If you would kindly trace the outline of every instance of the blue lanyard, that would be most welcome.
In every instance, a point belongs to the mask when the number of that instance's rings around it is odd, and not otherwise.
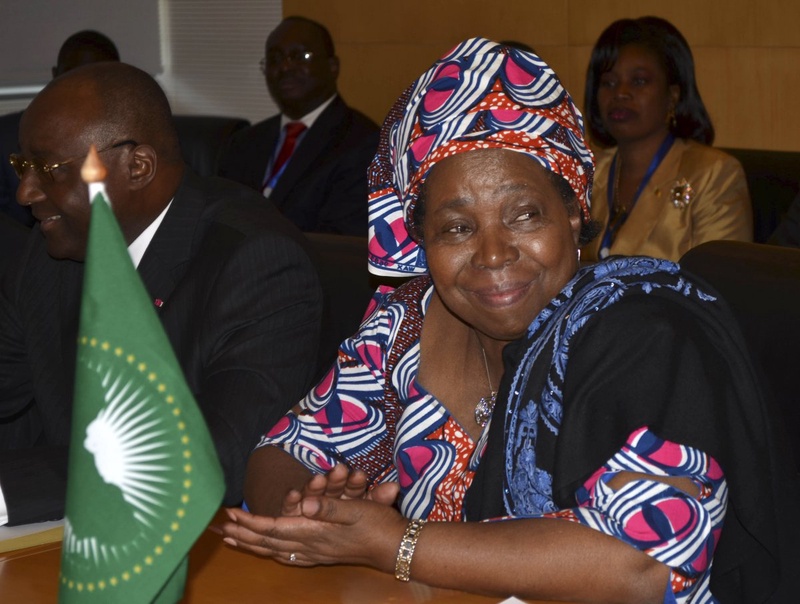
[[[638,187],[629,208],[624,210],[614,210],[614,200],[617,164],[618,154],[615,154],[610,167],[607,188],[607,201],[609,213],[609,219],[602,240],[599,253],[600,258],[606,258],[610,253],[610,248],[618,231],[622,226],[632,211],[642,192],[670,149],[675,139],[673,134],[669,133],[652,159],[646,173]]]
[[[279,171],[271,176],[268,180],[266,178],[262,188],[262,192],[267,189],[273,190],[286,168],[289,163],[288,159],[281,167]],[[272,170],[273,162],[268,165],[268,173]]]

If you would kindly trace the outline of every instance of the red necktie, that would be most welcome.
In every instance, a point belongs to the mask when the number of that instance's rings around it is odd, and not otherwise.
[[[275,160],[273,166],[268,182],[274,186],[273,180],[280,174],[281,170],[292,154],[296,145],[297,139],[306,128],[305,124],[301,122],[289,122],[284,126],[285,134],[283,143]]]

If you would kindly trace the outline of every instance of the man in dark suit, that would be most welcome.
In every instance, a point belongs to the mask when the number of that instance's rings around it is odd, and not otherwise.
[[[17,177],[8,162],[9,155],[17,150],[19,123],[22,115],[21,111],[0,116],[0,212],[7,214],[27,226],[31,226],[34,220],[28,208],[18,205],[15,200],[16,192],[19,182]],[[62,45],[59,51],[56,65],[51,69],[54,78],[76,67],[100,61],[120,61],[120,56],[115,45],[105,34],[92,30],[83,30],[69,36]]]
[[[227,484],[225,504],[239,503],[246,459],[259,437],[306,392],[313,373],[320,326],[321,294],[317,275],[304,249],[302,235],[266,201],[245,187],[221,179],[200,177],[185,169],[166,97],[153,79],[139,69],[120,63],[100,63],[76,69],[50,83],[32,102],[22,118],[20,129],[21,154],[13,159],[20,176],[19,203],[30,206],[38,222],[26,243],[20,263],[5,275],[0,290],[0,487],[10,523],[17,524],[58,517],[63,513],[67,445],[69,441],[78,318],[90,208],[87,188],[80,179],[80,166],[91,144],[95,144],[107,169],[106,188],[130,252],[209,427],[223,467]]]
[[[235,134],[220,160],[219,174],[260,191],[303,231],[367,235],[367,170],[378,145],[378,126],[363,114],[347,106],[337,92],[336,81],[340,69],[330,34],[323,25],[301,17],[287,17],[267,38],[262,67],[270,94],[282,113]]]

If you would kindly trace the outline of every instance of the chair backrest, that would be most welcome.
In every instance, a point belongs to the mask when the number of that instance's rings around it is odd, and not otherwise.
[[[800,190],[800,152],[726,148],[722,150],[732,155],[742,164],[746,177],[753,207],[754,229],[754,242],[764,244],[777,227],[795,196]]]
[[[249,121],[242,118],[217,116],[177,115],[172,118],[176,127],[184,160],[199,174],[205,176],[212,176],[216,174],[217,164],[221,150],[232,134],[241,129],[250,125]]]
[[[373,294],[376,289],[367,270],[367,237],[350,236],[322,233],[304,233],[310,242],[315,264],[319,273],[324,295],[323,319],[320,346],[317,362],[317,377],[321,376],[335,360],[339,344],[357,331]]]
[[[738,320],[756,368],[764,382],[764,389],[774,400],[779,408],[799,472],[800,468],[800,389],[797,384],[797,377],[800,372],[800,249],[730,241],[712,241],[700,245],[686,253],[680,262],[683,269],[707,282],[724,298]]]

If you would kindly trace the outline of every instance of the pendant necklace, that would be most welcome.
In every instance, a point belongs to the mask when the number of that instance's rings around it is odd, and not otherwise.
[[[494,389],[491,380],[485,349],[479,341],[486,371],[487,379],[489,385],[490,393],[489,397],[482,397],[476,406],[474,412],[474,417],[477,424],[483,428],[487,423],[492,414],[495,403],[497,393]]]

